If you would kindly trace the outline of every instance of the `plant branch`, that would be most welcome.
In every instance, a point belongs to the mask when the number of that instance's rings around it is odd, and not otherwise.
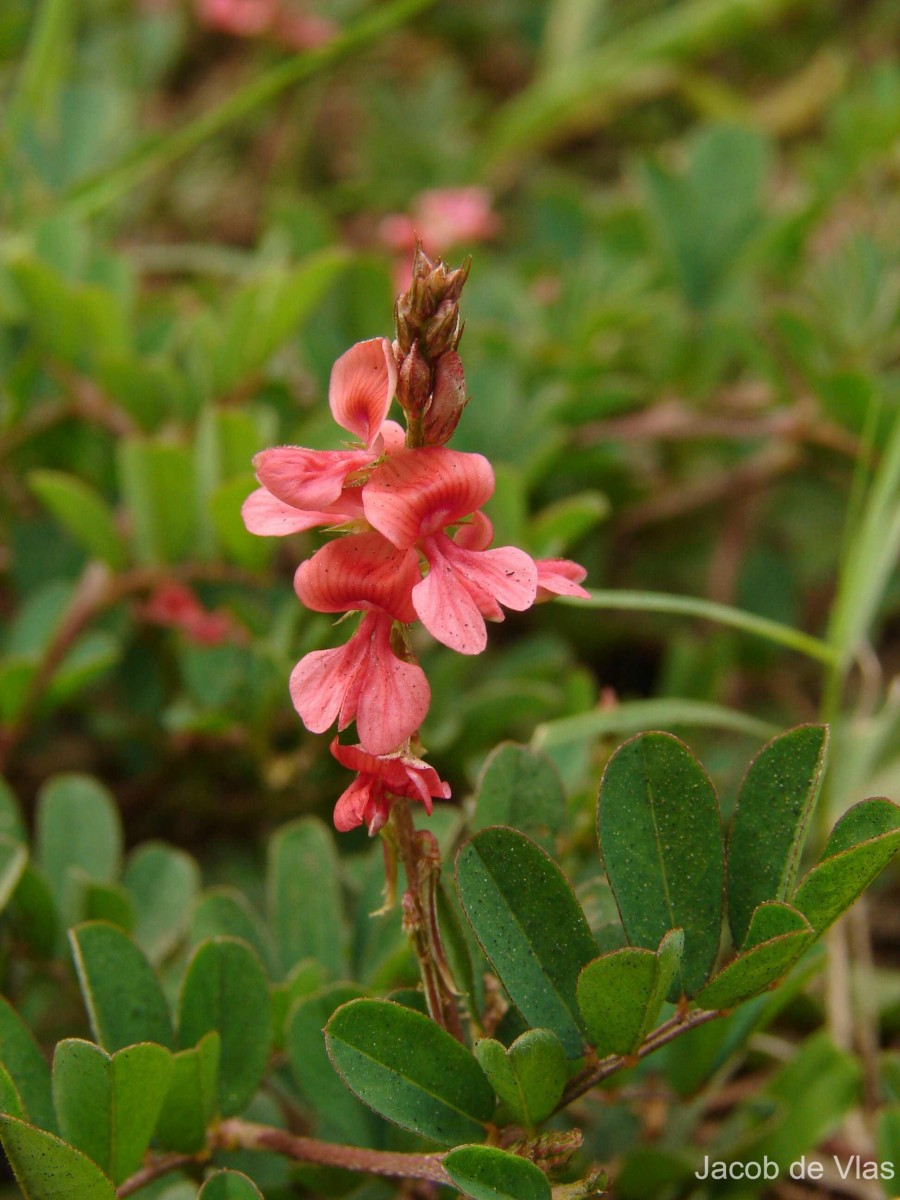
[[[232,1118],[223,1121],[213,1133],[210,1148],[232,1151],[237,1149],[275,1152],[296,1161],[395,1178],[417,1179],[446,1184],[452,1183],[443,1166],[443,1155],[394,1152],[347,1146],[295,1135],[282,1130]]]
[[[172,1171],[193,1165],[200,1161],[201,1155],[178,1154],[174,1153],[160,1156],[152,1159],[136,1172],[121,1183],[116,1190],[116,1195],[121,1200],[135,1193],[145,1186],[151,1183]]]

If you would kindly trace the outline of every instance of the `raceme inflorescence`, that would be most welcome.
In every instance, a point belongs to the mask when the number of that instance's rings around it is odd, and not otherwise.
[[[396,796],[421,801],[430,814],[433,798],[449,799],[449,788],[423,760],[417,734],[431,703],[429,683],[414,653],[410,632],[417,621],[438,641],[461,654],[476,655],[487,647],[486,621],[503,621],[503,608],[520,611],[555,595],[584,595],[584,568],[566,559],[536,560],[517,547],[492,547],[493,527],[482,509],[494,492],[494,472],[485,456],[446,448],[467,402],[465,377],[458,349],[460,336],[459,297],[469,269],[450,269],[417,250],[410,290],[397,298],[395,341],[377,337],[354,345],[333,364],[328,401],[335,421],[359,441],[331,451],[283,445],[261,452],[254,461],[260,486],[242,506],[247,529],[259,535],[286,535],[320,528],[332,537],[297,569],[294,584],[301,603],[319,613],[361,613],[357,629],[341,647],[308,653],[296,666],[289,681],[293,702],[306,727],[315,734],[356,723],[358,745],[331,744],[332,755],[358,775],[336,803],[334,821],[339,831],[365,824],[372,835],[384,825]],[[396,396],[405,418],[406,429],[387,416]]]

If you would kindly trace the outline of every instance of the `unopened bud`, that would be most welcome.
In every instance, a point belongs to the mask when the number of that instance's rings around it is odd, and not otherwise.
[[[444,299],[425,328],[423,334],[424,347],[427,355],[434,360],[448,351],[455,350],[458,340],[460,320],[458,302],[453,299]]]
[[[425,412],[430,400],[432,388],[432,372],[429,364],[420,351],[418,344],[414,343],[403,360],[398,373],[397,399],[409,418],[419,417]]]
[[[434,374],[434,388],[432,402],[425,414],[423,425],[424,442],[428,445],[443,445],[452,437],[468,400],[462,362],[458,354],[452,350],[445,353],[438,359]]]

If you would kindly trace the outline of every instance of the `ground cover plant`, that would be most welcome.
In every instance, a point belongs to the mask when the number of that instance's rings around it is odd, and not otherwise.
[[[896,852],[900,845],[897,660],[900,503],[897,9],[891,2],[510,0],[500,5],[239,0],[9,0],[0,13],[0,385],[5,624],[0,659],[0,1136],[8,1164],[0,1195],[45,1200],[430,1196],[537,1197],[892,1196],[900,1178]]]

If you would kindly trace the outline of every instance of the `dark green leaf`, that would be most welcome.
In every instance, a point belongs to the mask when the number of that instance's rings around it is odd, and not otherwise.
[[[510,826],[530,836],[549,851],[553,848],[554,835],[560,828],[566,813],[565,797],[559,776],[552,762],[543,754],[512,743],[505,743],[496,748],[487,759],[479,782],[472,828],[477,831],[490,826]]]
[[[116,1192],[113,1183],[93,1162],[80,1152],[53,1135],[9,1116],[0,1116],[0,1138],[26,1200],[115,1200]]]
[[[6,782],[0,777],[0,835],[7,837],[19,843],[27,844],[28,839],[22,811],[14,792]]]
[[[562,1095],[568,1075],[565,1052],[557,1036],[548,1029],[531,1029],[519,1036],[507,1050],[500,1042],[488,1037],[475,1045],[475,1055],[497,1094],[517,1122],[528,1128],[533,1128],[553,1113]]]
[[[149,1043],[133,1045],[111,1056],[91,1043],[71,1038],[56,1045],[53,1068],[53,1093],[62,1135],[71,1144],[85,1153],[118,1184],[138,1168],[157,1122],[172,1076],[172,1055],[163,1047]]]
[[[187,929],[191,907],[200,885],[200,873],[196,863],[188,854],[160,842],[149,842],[142,845],[130,856],[124,872],[123,883],[133,902],[135,915],[134,938],[153,964],[162,961],[176,946]]]
[[[585,967],[579,978],[577,996],[589,1040],[600,1056],[611,1054],[627,1055],[635,1052],[651,1030],[678,971],[683,951],[684,938],[681,930],[672,930],[662,939],[658,951],[636,948],[624,948],[599,957]]]
[[[821,861],[805,876],[794,895],[791,903],[803,913],[818,935],[846,910],[880,873],[900,848],[900,807],[886,798],[871,798],[853,806],[838,822],[827,841]]]
[[[78,906],[80,886],[76,871],[99,882],[114,882],[120,871],[123,837],[118,810],[110,794],[92,778],[79,775],[61,775],[52,779],[42,788],[38,798],[36,817],[36,859],[46,876],[66,923],[79,919]]]
[[[22,843],[7,836],[0,834],[0,912],[4,909],[17,888],[27,865],[28,859],[28,850]]]
[[[220,1036],[215,1030],[202,1037],[196,1046],[174,1054],[172,1078],[156,1130],[156,1139],[163,1148],[181,1153],[194,1153],[203,1148],[206,1142],[206,1128],[217,1114],[218,1074],[220,1051]]]
[[[601,780],[597,828],[604,864],[630,943],[654,950],[667,931],[678,928],[684,931],[685,945],[680,971],[680,989],[689,996],[704,983],[717,956],[720,934],[724,878],[723,835],[717,798],[709,778],[686,746],[670,734],[654,732],[636,736],[618,749],[609,762]]]
[[[127,564],[127,555],[116,526],[114,516],[101,496],[81,479],[59,471],[42,469],[33,471],[28,476],[28,486],[60,523],[90,554],[105,561],[114,569],[120,569]]]
[[[570,1058],[582,1053],[583,1042],[576,996],[577,979],[582,968],[596,956],[597,948],[581,908],[558,866],[533,841],[511,829],[496,826],[478,833],[462,847],[457,857],[456,874],[462,906],[483,949],[516,1007],[532,1027],[551,1029],[560,1038]]]
[[[432,1020],[414,1011],[388,1001],[361,999],[347,1002],[334,1013],[326,1028],[326,1044],[333,1064],[353,1092],[378,1113],[397,1124],[447,1146],[485,1134],[484,1127],[494,1109],[493,1091],[473,1056]]]
[[[239,1172],[231,1170],[222,1170],[209,1177],[200,1190],[197,1200],[263,1200],[263,1195],[253,1182],[245,1175]]]
[[[184,1048],[194,1045],[208,1031],[217,1030],[221,1039],[219,1074],[219,1103],[222,1116],[234,1115],[243,1109],[257,1090],[265,1070],[272,1043],[270,1003],[267,979],[257,956],[250,946],[236,939],[218,938],[203,943],[193,955],[182,986],[179,1009],[179,1043]]]
[[[52,1091],[50,1070],[38,1045],[31,1032],[5,999],[0,996],[0,1062],[10,1075],[24,1109],[24,1117],[44,1129],[55,1131],[57,1127],[52,1098]]]
[[[42,872],[29,863],[25,867],[11,902],[10,913],[14,920],[18,932],[40,957],[50,958],[55,951],[60,930],[60,919],[55,900],[46,878]]]
[[[732,821],[728,847],[728,916],[734,943],[739,946],[744,940],[752,914],[759,904],[769,900],[785,900],[792,890],[808,823],[820,788],[827,756],[828,731],[826,726],[806,725],[778,736],[763,748],[750,765],[743,781]]]
[[[26,1115],[23,1102],[10,1073],[4,1066],[0,1065],[0,1113],[24,1120]]]
[[[195,945],[210,938],[226,936],[239,939],[249,944],[257,953],[264,964],[271,969],[274,965],[275,954],[267,928],[244,894],[235,888],[218,887],[208,890],[198,898],[191,920],[190,931],[191,942]]]
[[[475,1200],[550,1200],[551,1190],[547,1178],[535,1164],[500,1149],[479,1145],[457,1147],[444,1158],[444,1167],[458,1189]]]
[[[269,915],[274,927],[283,971],[287,973],[298,960],[311,957],[323,963],[335,977],[340,978],[346,971],[345,940],[338,863],[332,832],[317,818],[307,817],[283,826],[270,841],[267,880]]]
[[[131,934],[134,924],[134,912],[129,895],[120,884],[99,883],[86,877],[79,871],[73,870],[73,877],[79,885],[81,896],[78,908],[84,921],[100,920],[109,922],[127,933]]]
[[[694,996],[698,1006],[709,1009],[731,1008],[759,994],[784,975],[816,936],[806,918],[791,906],[775,901],[768,901],[759,906],[753,914],[744,946],[736,958],[729,963],[704,987]]]
[[[96,1040],[110,1053],[139,1042],[155,1042],[171,1048],[174,1040],[170,1014],[163,993],[150,965],[140,950],[120,929],[103,922],[92,922],[78,926],[69,933],[82,992]]]

